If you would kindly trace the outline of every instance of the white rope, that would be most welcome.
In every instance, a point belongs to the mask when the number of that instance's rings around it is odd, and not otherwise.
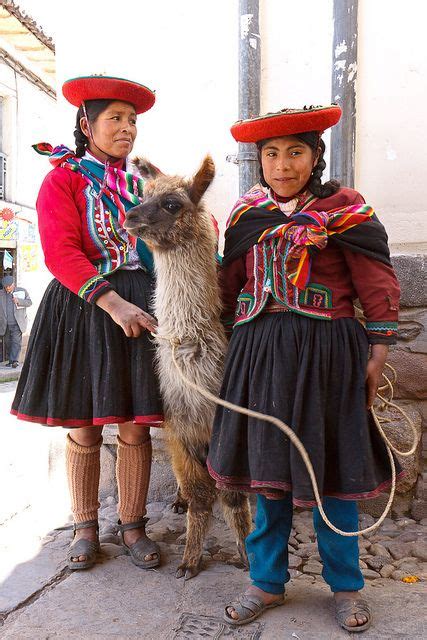
[[[301,441],[289,426],[278,418],[233,404],[216,396],[190,380],[182,371],[176,359],[176,348],[180,343],[176,340],[161,336],[157,334],[152,334],[158,339],[162,339],[170,342],[172,349],[172,356],[173,362],[182,380],[191,388],[212,402],[247,416],[267,421],[278,427],[289,439],[296,448],[300,454],[309,474],[320,515],[329,528],[339,535],[347,537],[361,536],[374,530],[383,522],[389,511],[394,498],[396,486],[396,470],[392,452],[404,457],[411,455],[415,452],[418,442],[418,435],[411,419],[398,405],[378,394],[377,395],[384,405],[390,406],[398,410],[408,422],[412,429],[414,437],[413,445],[409,451],[405,452],[400,451],[390,442],[381,426],[380,421],[373,407],[370,409],[375,423],[385,443],[390,462],[392,477],[391,492],[385,508],[379,519],[372,525],[362,530],[350,532],[343,531],[334,526],[328,518],[323,508],[314,470],[306,450]],[[392,399],[393,395],[393,387],[391,381],[383,374],[386,381],[385,388],[389,389]],[[389,364],[385,365],[391,369],[396,381],[396,372]]]

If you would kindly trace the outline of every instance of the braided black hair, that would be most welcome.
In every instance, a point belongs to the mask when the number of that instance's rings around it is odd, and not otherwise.
[[[80,106],[76,116],[76,123],[74,133],[76,148],[76,157],[83,157],[90,140],[88,138],[83,132],[80,125],[81,118],[86,117],[82,106]],[[92,124],[96,121],[98,117],[108,106],[114,100],[108,99],[98,99],[96,100],[90,100],[85,102],[86,113],[90,124]]]
[[[320,153],[317,163],[313,169],[309,180],[305,188],[306,188],[318,198],[326,198],[336,193],[340,187],[340,183],[336,180],[332,179],[322,184],[321,177],[326,166],[324,155],[326,147],[324,142],[319,133],[315,131],[305,132],[306,133],[295,134],[295,137],[309,146],[316,153],[320,148]],[[261,149],[268,140],[263,140],[257,143],[259,163],[260,181],[263,186],[269,186],[265,180],[263,173],[261,161]]]

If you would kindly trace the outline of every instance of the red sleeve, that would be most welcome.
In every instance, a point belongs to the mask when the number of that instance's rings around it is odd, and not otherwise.
[[[112,288],[108,281],[102,277],[83,251],[82,246],[82,226],[80,214],[76,204],[73,186],[73,174],[67,169],[59,167],[49,173],[43,181],[36,204],[38,214],[39,230],[46,265],[52,274],[67,288],[89,302],[95,302],[97,298],[108,290]]]
[[[395,344],[397,335],[400,287],[392,267],[359,253],[343,250],[344,257],[351,274],[353,285],[362,306],[366,320],[366,328],[370,344],[380,343]],[[336,196],[346,200],[342,205],[341,201],[339,207],[354,204],[364,204],[365,200],[361,194],[354,190],[342,187]]]
[[[392,267],[359,253],[344,250],[343,254],[351,274],[353,284],[363,309],[366,320],[366,328],[370,344],[380,343],[395,344],[397,335],[399,302],[400,294],[400,287]],[[363,196],[355,191],[355,196],[351,204],[365,203]]]
[[[343,254],[351,274],[353,284],[363,309],[366,320],[366,329],[371,344],[380,343],[394,344],[396,342],[400,289],[398,281],[392,267],[359,253],[344,250]]]
[[[220,267],[219,272],[219,282],[222,304],[222,320],[227,332],[231,332],[234,320],[237,302],[237,297],[247,281],[245,256],[241,256],[235,260],[226,267]]]

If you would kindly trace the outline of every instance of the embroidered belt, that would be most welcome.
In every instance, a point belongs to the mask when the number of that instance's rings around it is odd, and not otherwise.
[[[291,310],[290,309],[283,305],[277,302],[274,298],[270,297],[265,307],[262,312],[263,313],[289,312]]]

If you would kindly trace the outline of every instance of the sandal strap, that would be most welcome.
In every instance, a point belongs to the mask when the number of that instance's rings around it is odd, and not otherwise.
[[[89,520],[91,521],[87,521],[78,523],[73,523],[73,528],[74,532],[81,529],[90,528],[96,526],[98,532],[99,528],[98,523],[98,520]]]
[[[148,522],[149,518],[144,517],[139,520],[135,522],[125,523],[124,525],[119,519],[117,524],[120,532],[123,532],[129,530],[145,527],[146,523]]]
[[[359,613],[364,614],[369,618],[371,615],[371,610],[368,602],[362,598],[357,600],[351,601],[344,601],[336,605],[336,613],[337,617],[345,619],[351,616],[355,615]]]
[[[145,556],[150,555],[157,554],[159,555],[160,551],[159,546],[156,542],[147,537],[143,536],[137,540],[134,544],[127,546],[131,554],[137,558],[143,560]]]
[[[85,539],[81,539],[70,545],[68,551],[68,557],[69,559],[81,556],[87,556],[88,560],[92,556],[96,555],[99,549],[99,543],[97,542]]]
[[[261,599],[254,594],[242,594],[235,601],[228,605],[227,605],[226,609],[233,608],[238,615],[240,620],[245,618],[243,617],[248,617],[246,612],[249,611],[253,615],[257,613],[265,607],[265,605]]]

